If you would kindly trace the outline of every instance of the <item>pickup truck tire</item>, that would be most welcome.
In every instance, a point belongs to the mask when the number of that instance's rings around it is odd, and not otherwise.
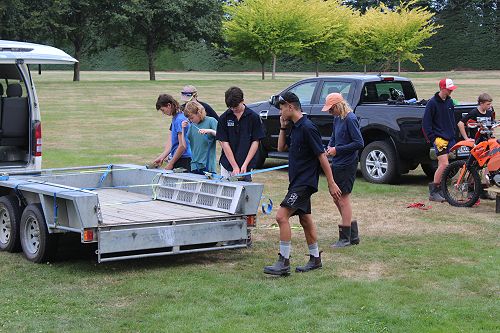
[[[267,153],[265,149],[262,145],[262,143],[259,143],[259,147],[256,153],[255,157],[256,165],[256,169],[262,169],[264,165],[265,161],[267,157]]]
[[[37,203],[28,205],[22,214],[20,226],[20,238],[23,251],[27,259],[35,263],[40,263],[45,262],[52,258],[57,248],[57,238],[53,237],[49,234],[45,219],[41,205]]]
[[[10,252],[19,252],[21,249],[19,234],[20,227],[19,226],[21,213],[18,201],[16,197],[12,195],[9,195],[0,197],[0,250]]]
[[[361,169],[363,176],[368,182],[382,184],[392,184],[398,182],[400,175],[398,158],[395,149],[391,143],[386,141],[374,141],[367,145],[363,150],[361,154]]]
[[[421,163],[421,167],[423,171],[428,178],[432,180],[434,177],[435,172],[437,169],[437,161],[433,161],[429,163]]]

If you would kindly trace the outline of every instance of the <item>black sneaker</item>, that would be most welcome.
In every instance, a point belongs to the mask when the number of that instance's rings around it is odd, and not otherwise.
[[[296,267],[296,272],[307,272],[315,269],[319,269],[322,268],[321,256],[321,252],[320,251],[319,257],[314,257],[313,255],[309,255],[309,260],[304,266],[300,266]]]
[[[270,266],[265,266],[264,269],[264,273],[267,274],[281,276],[285,276],[290,274],[290,261],[289,259],[285,259],[280,253],[279,256],[278,260],[274,265]]]

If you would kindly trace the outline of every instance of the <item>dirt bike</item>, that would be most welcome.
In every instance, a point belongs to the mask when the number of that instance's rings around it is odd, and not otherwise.
[[[450,163],[444,171],[442,177],[441,186],[444,198],[453,206],[460,207],[471,207],[477,202],[483,189],[483,185],[481,179],[481,171],[484,169],[487,186],[496,186],[500,187],[500,139],[496,139],[493,134],[494,128],[500,126],[500,122],[483,122],[469,121],[466,125],[470,128],[478,128],[475,141],[463,140],[455,144],[450,151],[455,151],[461,147],[469,147],[470,151],[469,157],[464,160],[458,160]]]

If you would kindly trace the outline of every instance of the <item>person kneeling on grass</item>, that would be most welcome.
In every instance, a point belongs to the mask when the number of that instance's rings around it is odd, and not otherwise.
[[[327,154],[332,157],[332,173],[342,193],[339,199],[334,201],[341,215],[341,224],[338,226],[339,230],[339,240],[331,246],[335,248],[359,244],[358,227],[357,221],[351,221],[352,217],[352,208],[350,196],[356,176],[358,161],[358,151],[364,147],[364,141],[360,132],[359,123],[357,118],[341,94],[337,93],[331,93],[326,98],[325,104],[321,111],[328,112],[334,116],[332,136],[327,148]]]
[[[182,130],[181,143],[185,144],[186,141],[190,142],[191,152],[192,152],[191,167],[191,173],[202,174],[206,172],[216,173],[216,149],[215,138],[217,126],[217,120],[211,117],[207,116],[203,105],[196,101],[191,101],[186,103],[184,110],[184,114],[189,120],[184,120],[182,123],[182,128],[190,127],[187,133],[187,141],[185,131]]]
[[[302,225],[309,250],[310,258],[306,265],[297,267],[295,272],[305,272],[322,267],[321,257],[317,241],[317,230],[311,216],[311,195],[318,191],[319,172],[320,166],[327,179],[330,194],[335,200],[339,199],[341,192],[333,178],[331,169],[322,144],[321,136],[318,129],[307,117],[302,114],[301,105],[297,95],[287,91],[283,96],[279,96],[280,120],[280,129],[278,141],[278,151],[285,151],[288,147],[289,153],[289,166],[288,170],[289,180],[288,192],[281,204],[276,216],[279,227],[280,237],[280,250],[278,260],[275,264],[264,268],[264,273],[274,275],[288,275],[290,271],[291,231],[289,220],[291,216],[298,215],[301,226]],[[293,124],[289,136],[286,135],[288,122]]]

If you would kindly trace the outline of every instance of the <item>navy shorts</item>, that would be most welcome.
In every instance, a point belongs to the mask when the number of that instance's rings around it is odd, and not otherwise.
[[[288,192],[283,200],[279,206],[284,207],[294,210],[292,216],[296,215],[300,215],[311,214],[311,202],[310,198],[314,192],[309,186],[299,186],[288,190]]]
[[[342,192],[342,194],[348,194],[352,192],[353,187],[356,176],[358,162],[353,163],[353,164],[345,166],[331,166],[335,183],[336,183]]]

